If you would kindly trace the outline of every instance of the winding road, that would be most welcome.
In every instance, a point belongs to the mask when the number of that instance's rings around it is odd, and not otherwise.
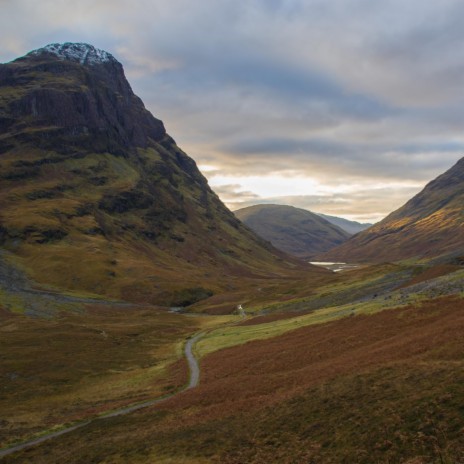
[[[60,436],[66,434],[100,420],[128,414],[138,410],[158,404],[184,391],[194,388],[198,385],[200,377],[200,370],[198,361],[193,352],[194,344],[206,334],[203,332],[195,335],[187,340],[184,349],[184,354],[188,364],[190,375],[188,384],[181,390],[170,395],[136,404],[109,412],[105,414],[73,425],[54,432],[46,433],[38,438],[27,441],[11,447],[0,450],[0,458],[4,457],[11,454]]]
[[[184,390],[186,390],[194,388],[198,385],[200,377],[200,370],[198,362],[193,353],[193,348],[197,341],[205,335],[205,333],[199,333],[187,340],[184,350],[185,356],[187,360],[189,368],[190,374],[190,378],[189,382],[187,386]]]

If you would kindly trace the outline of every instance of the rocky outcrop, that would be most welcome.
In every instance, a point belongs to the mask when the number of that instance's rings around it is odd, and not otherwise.
[[[29,128],[36,128],[35,134],[36,138],[47,137],[60,137],[68,144],[95,146],[101,151],[112,151],[140,147],[147,147],[150,139],[160,141],[166,134],[163,123],[146,110],[142,102],[133,92],[125,77],[122,65],[113,58],[99,62],[94,60],[91,64],[85,64],[56,55],[44,48],[33,52],[6,65],[0,65],[0,87],[21,88],[20,95],[16,95],[2,109],[0,116],[0,129],[11,131],[13,137],[22,131],[25,119]],[[49,82],[43,82],[48,74]],[[89,50],[97,50],[88,45]],[[92,145],[95,139],[98,144]]]

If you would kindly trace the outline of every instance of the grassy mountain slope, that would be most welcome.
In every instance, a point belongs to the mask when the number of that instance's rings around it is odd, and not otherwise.
[[[300,258],[309,259],[316,254],[330,249],[348,239],[348,233],[317,215],[306,210],[284,205],[268,205],[264,204],[244,208],[233,212],[239,219],[259,235],[272,243],[275,247]]]
[[[431,182],[417,195],[407,202],[404,206],[392,213],[383,220],[367,230],[360,233],[342,245],[320,256],[321,259],[338,260],[349,262],[376,262],[398,260],[416,257],[432,257],[454,252],[458,253],[464,251],[464,157],[450,169]]]
[[[133,93],[126,79],[121,65],[113,58],[101,63],[86,64],[56,56],[46,50],[40,50],[0,67],[0,244],[12,253],[13,260],[39,283],[67,290],[97,294],[137,301],[151,301],[164,304],[185,305],[230,287],[230,278],[288,276],[304,266],[276,250],[241,224],[212,191],[192,160],[184,153],[166,133],[162,122],[154,118]],[[306,266],[307,272],[320,273]]]

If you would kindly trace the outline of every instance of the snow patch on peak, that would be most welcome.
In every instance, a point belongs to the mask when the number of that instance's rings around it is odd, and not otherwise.
[[[42,48],[30,52],[29,55],[37,56],[45,52],[52,54],[60,58],[60,59],[73,61],[85,65],[91,65],[109,62],[115,62],[116,60],[111,54],[86,43],[69,43],[62,43],[64,44],[56,43],[50,44]]]

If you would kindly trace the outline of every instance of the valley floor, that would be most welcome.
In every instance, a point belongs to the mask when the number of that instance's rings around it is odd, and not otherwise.
[[[245,307],[248,318],[240,322],[240,315],[212,316],[174,314],[155,308],[84,305],[81,309],[59,313],[50,318],[33,318],[4,309],[0,316],[2,396],[0,402],[3,445],[27,438],[41,431],[130,404],[179,390],[188,383],[186,364],[182,357],[182,345],[192,333],[202,331],[206,335],[192,348],[201,361],[200,385],[160,403],[124,416],[95,421],[82,428],[3,458],[4,463],[168,463],[362,463],[454,464],[464,462],[464,327],[463,270],[458,268],[421,269],[390,265],[378,268],[352,271],[312,291],[312,296],[277,302],[266,309]]]

